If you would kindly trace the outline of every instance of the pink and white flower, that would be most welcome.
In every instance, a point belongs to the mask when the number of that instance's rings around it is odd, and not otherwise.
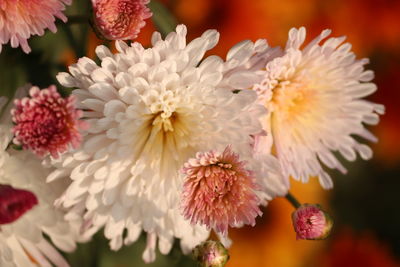
[[[246,163],[240,160],[238,154],[232,151],[231,146],[227,146],[222,153],[211,151],[203,153],[197,153],[195,158],[189,159],[184,165],[182,171],[186,176],[183,187],[182,202],[182,206],[184,217],[192,223],[206,225],[208,229],[212,229],[226,236],[228,230],[228,226],[235,227],[239,227],[245,224],[255,225],[255,217],[263,215],[259,207],[260,201],[255,191],[260,187],[256,184],[254,173],[246,168]]]
[[[7,0],[5,1],[0,1],[0,53],[2,49],[2,45],[10,42],[13,48],[20,46],[25,53],[29,53],[31,49],[27,41],[32,35],[43,35],[47,28],[54,32],[58,31],[55,24],[55,16],[65,22],[67,21],[67,17],[61,12],[65,10],[65,5],[70,5],[73,0]]]
[[[318,177],[321,184],[324,188],[331,188],[334,184],[322,165],[345,173],[346,169],[333,153],[338,152],[347,160],[354,161],[358,154],[365,160],[372,158],[372,151],[370,147],[354,137],[358,136],[369,141],[377,141],[376,137],[364,125],[376,125],[379,121],[379,115],[384,114],[384,106],[370,102],[363,98],[375,92],[377,88],[375,84],[371,82],[374,76],[373,71],[364,69],[369,59],[356,59],[356,55],[351,50],[351,44],[344,43],[345,37],[329,38],[330,30],[326,30],[308,44],[303,47],[306,35],[305,28],[296,29],[292,28],[289,33],[289,38],[284,49],[265,65],[264,77],[262,81],[254,85],[253,89],[258,93],[259,99],[269,111],[268,117],[264,121],[263,126],[271,139],[264,148],[270,152],[273,147],[281,166],[285,178],[289,185],[289,177],[306,182],[312,177]]]
[[[110,40],[124,40],[135,39],[141,28],[145,26],[145,21],[143,20],[150,18],[152,14],[146,4],[148,4],[150,0],[92,0],[93,10],[93,22],[96,32],[103,38]]]
[[[333,222],[331,218],[327,213],[323,211],[319,205],[303,204],[296,211],[292,213],[292,217],[293,225],[297,235],[297,239],[317,240],[326,238],[329,235],[333,225]]]
[[[12,130],[15,135],[14,143],[32,151],[37,155],[42,157],[48,154],[56,158],[70,147],[75,148],[79,147],[81,140],[80,130],[86,128],[87,124],[79,119],[82,115],[82,111],[75,109],[75,96],[70,96],[65,99],[60,96],[55,86],[51,86],[47,89],[40,90],[38,87],[32,87],[29,92],[31,98],[26,97],[14,100],[15,108],[11,111],[15,125]]]

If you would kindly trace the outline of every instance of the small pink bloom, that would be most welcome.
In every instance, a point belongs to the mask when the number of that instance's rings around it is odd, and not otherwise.
[[[195,247],[193,251],[193,257],[198,263],[200,267],[224,267],[229,259],[229,254],[227,249],[218,241],[208,240]]]
[[[34,206],[38,204],[38,200],[34,194],[28,191],[20,189],[16,189],[8,185],[4,185],[0,184],[0,224],[6,224],[11,223],[15,221]]]
[[[31,50],[27,41],[32,35],[43,35],[46,28],[50,29],[52,32],[56,32],[55,16],[65,22],[67,21],[66,16],[61,12],[65,9],[65,5],[71,4],[72,0],[0,0],[0,53],[2,49],[2,44],[10,43],[13,48],[20,46],[25,53],[29,53]]]
[[[152,14],[146,6],[149,2],[149,0],[92,0],[93,10],[93,22],[95,30],[102,38],[110,40],[127,40],[136,38],[141,28],[145,26],[145,21],[143,20],[150,18]]]
[[[79,147],[82,138],[79,131],[87,127],[87,123],[78,119],[82,116],[82,111],[76,109],[74,96],[63,99],[57,91],[55,86],[51,86],[47,89],[40,90],[38,87],[32,87],[29,92],[30,98],[15,99],[15,108],[11,111],[15,125],[12,132],[15,134],[14,143],[32,151],[37,155],[42,157],[50,154],[55,158],[68,149],[70,145],[74,148]]]
[[[297,234],[297,239],[302,239],[313,240],[322,239],[326,238],[329,234],[333,226],[333,222],[328,214],[323,211],[319,205],[303,204],[292,214],[292,219],[294,228]]]
[[[227,234],[228,226],[235,227],[239,227],[245,224],[255,225],[255,217],[262,214],[258,206],[260,201],[255,192],[258,188],[254,178],[253,173],[245,168],[245,162],[239,160],[239,155],[233,152],[229,145],[222,154],[215,151],[196,154],[196,158],[189,159],[182,170],[186,175],[186,179],[183,186],[182,205],[184,217],[192,223],[200,223],[225,235]]]

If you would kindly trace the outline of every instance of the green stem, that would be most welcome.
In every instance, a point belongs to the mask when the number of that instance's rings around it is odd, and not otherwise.
[[[72,16],[68,16],[68,19],[66,23],[60,20],[57,20],[56,23],[57,27],[61,27],[64,25],[70,25],[85,24],[89,24],[89,17],[85,16],[75,15],[70,15]]]
[[[75,24],[87,24],[89,22],[89,18],[85,16],[76,15],[74,16],[68,16],[68,20],[67,23],[68,25]]]
[[[151,10],[153,14],[152,19],[155,25],[159,31],[163,36],[165,36],[169,33],[175,30],[177,24],[177,20],[175,18],[167,8],[161,3],[157,1],[153,0],[148,5]]]
[[[91,253],[91,259],[90,266],[93,267],[98,267],[99,265],[99,243],[100,243],[97,236],[95,236],[93,241],[90,247]]]
[[[298,208],[302,205],[301,204],[289,191],[285,197],[292,205],[293,207],[297,209]]]

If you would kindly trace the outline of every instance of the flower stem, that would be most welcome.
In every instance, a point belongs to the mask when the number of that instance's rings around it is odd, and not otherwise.
[[[76,15],[74,16],[68,16],[68,19],[67,24],[71,25],[72,24],[85,24],[89,22],[89,18],[85,16]]]
[[[163,4],[158,1],[152,0],[148,5],[150,9],[153,13],[152,19],[157,28],[163,36],[165,36],[169,33],[175,30],[177,23],[176,19],[175,18],[171,13]]]
[[[289,191],[285,197],[292,205],[293,207],[297,209],[298,208],[302,205],[301,204]]]

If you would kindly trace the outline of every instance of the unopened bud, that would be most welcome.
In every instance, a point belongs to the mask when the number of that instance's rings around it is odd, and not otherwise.
[[[322,209],[320,205],[316,204],[302,204],[296,211],[292,213],[292,218],[293,224],[296,234],[297,239],[315,240],[324,239],[330,234],[333,224],[331,217]]]
[[[222,267],[226,264],[229,259],[229,255],[228,251],[221,243],[217,241],[210,240],[202,243],[194,248],[193,253],[193,257],[198,263],[199,267]]]
[[[11,223],[15,221],[29,210],[38,203],[38,201],[35,195],[29,191],[14,188],[8,185],[0,185],[0,224],[6,224]]]

